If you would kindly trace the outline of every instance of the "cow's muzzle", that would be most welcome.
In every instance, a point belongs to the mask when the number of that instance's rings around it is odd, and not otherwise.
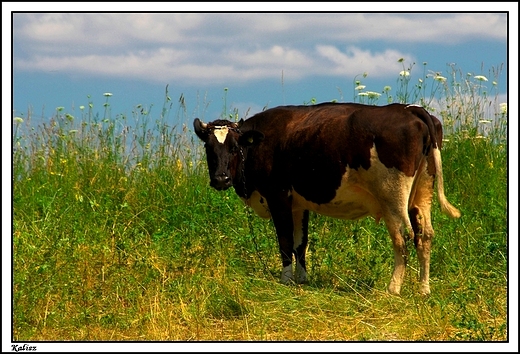
[[[224,174],[216,176],[210,181],[210,186],[216,189],[217,190],[225,190],[232,186],[232,179],[228,176]]]

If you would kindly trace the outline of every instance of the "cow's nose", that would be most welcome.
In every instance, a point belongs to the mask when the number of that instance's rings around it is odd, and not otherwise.
[[[225,190],[229,188],[231,186],[232,182],[230,177],[224,174],[217,176],[213,178],[210,184],[212,187],[218,190]]]

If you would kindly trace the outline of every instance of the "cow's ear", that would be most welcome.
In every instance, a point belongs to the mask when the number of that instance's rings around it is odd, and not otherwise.
[[[208,139],[209,133],[209,129],[207,128],[207,124],[203,123],[199,118],[195,118],[194,123],[193,122],[196,135],[203,141],[206,142]]]
[[[261,142],[264,138],[264,134],[260,132],[255,130],[250,130],[252,131],[247,131],[240,135],[238,142],[240,146],[250,146],[255,145]]]

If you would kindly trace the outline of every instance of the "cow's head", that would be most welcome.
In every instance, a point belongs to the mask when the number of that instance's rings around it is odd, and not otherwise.
[[[255,130],[241,131],[243,120],[237,123],[234,123],[227,120],[218,120],[205,124],[197,118],[194,121],[194,128],[197,135],[205,144],[206,153],[210,179],[210,185],[217,190],[225,190],[232,186],[234,182],[241,178],[241,170],[243,166],[247,148],[256,144],[263,140],[264,136],[261,132]]]

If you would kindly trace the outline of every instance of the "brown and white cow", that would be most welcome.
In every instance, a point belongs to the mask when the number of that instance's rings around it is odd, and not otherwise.
[[[441,158],[442,127],[440,121],[421,107],[413,105],[393,104],[386,106],[372,106],[350,103],[324,103],[310,106],[282,106],[266,110],[238,123],[220,120],[205,124],[197,118],[194,122],[195,133],[205,144],[211,186],[220,191],[233,186],[238,195],[263,218],[272,218],[278,238],[283,267],[281,275],[281,283],[307,282],[305,256],[308,240],[309,211],[337,218],[354,219],[371,216],[378,220],[383,219],[390,234],[394,250],[394,271],[388,287],[390,293],[399,294],[403,282],[408,254],[405,240],[414,239],[420,264],[420,294],[430,294],[429,278],[431,241],[434,233],[431,223],[431,208],[435,176],[437,180],[437,193],[441,210],[451,217],[460,217],[460,212],[448,202],[444,194]],[[295,272],[292,267],[293,253],[296,261]]]

